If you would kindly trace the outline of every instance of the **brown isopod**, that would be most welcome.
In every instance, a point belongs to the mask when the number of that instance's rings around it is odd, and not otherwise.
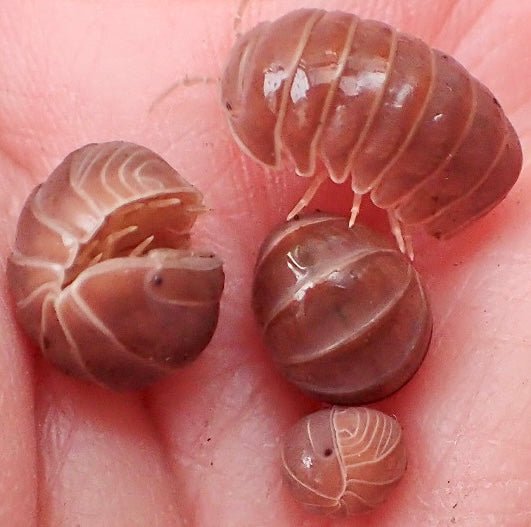
[[[16,306],[17,318],[25,331],[50,361],[69,374],[115,389],[135,389],[143,387],[196,357],[210,341],[217,324],[220,299],[224,285],[224,275],[221,261],[213,255],[195,252],[190,249],[190,230],[203,207],[201,193],[183,178],[159,156],[147,148],[126,142],[111,142],[87,145],[69,154],[44,183],[35,188],[26,201],[18,222],[15,246],[8,260],[7,275]]]
[[[271,22],[262,23],[241,37],[233,49],[222,79],[222,97],[232,132],[241,149],[263,165],[279,169],[283,153],[294,162],[297,174],[314,178],[306,193],[289,215],[288,220],[308,204],[322,182],[329,176],[335,183],[343,183],[350,176],[354,196],[350,224],[354,224],[362,195],[369,193],[374,204],[388,211],[392,229],[403,251],[402,227],[421,223],[428,233],[438,238],[446,238],[489,211],[502,200],[516,181],[522,166],[522,153],[517,135],[493,94],[451,57],[381,22],[360,19],[352,14],[314,9],[299,9]],[[326,170],[317,170],[317,159],[323,162]]]
[[[263,332],[265,344],[276,365],[287,379],[306,392],[327,402],[353,405],[369,403],[386,397],[404,385],[418,369],[428,349],[432,328],[431,311],[419,277],[409,260],[390,243],[359,223],[349,228],[346,219],[323,214],[315,214],[283,224],[264,241],[256,266],[253,289],[253,309]]]
[[[287,433],[281,451],[284,478],[296,499],[312,511],[317,513],[342,515],[366,512],[379,506],[398,483],[405,472],[407,461],[406,449],[403,443],[401,427],[395,419],[374,409],[350,407],[334,407],[318,411],[298,421]]]

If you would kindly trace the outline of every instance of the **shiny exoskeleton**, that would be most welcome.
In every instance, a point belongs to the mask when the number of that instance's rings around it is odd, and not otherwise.
[[[112,142],[85,146],[67,156],[44,183],[35,188],[27,200],[19,218],[14,249],[8,260],[8,282],[14,298],[18,320],[31,339],[40,346],[44,355],[65,372],[116,389],[141,388],[195,358],[209,342],[216,327],[224,279],[221,261],[211,254],[199,253],[190,249],[190,230],[203,207],[201,193],[151,150],[131,143]]]
[[[264,342],[276,365],[287,379],[309,394],[328,402],[344,404],[365,404],[384,398],[403,386],[417,371],[428,349],[432,328],[432,318],[426,295],[419,276],[408,259],[395,248],[393,244],[359,223],[349,228],[346,219],[323,214],[314,214],[284,224],[272,232],[264,242],[256,265],[253,289],[253,308],[263,333]]]
[[[296,499],[312,511],[325,514],[345,515],[366,512],[375,508],[383,502],[402,477],[406,468],[407,458],[401,427],[395,419],[374,409],[350,407],[336,407],[316,412],[303,418],[288,431],[282,446],[282,465],[284,477]]]
[[[362,194],[369,193],[374,204],[388,211],[395,234],[400,243],[402,226],[422,224],[428,233],[439,238],[447,238],[491,209],[503,199],[515,182],[521,170],[522,154],[517,135],[493,94],[451,57],[415,38],[377,21],[363,20],[352,14],[314,9],[301,9],[287,14],[275,21],[262,23],[243,36],[233,48],[222,80],[222,98],[233,135],[242,149],[260,163],[277,169],[285,157],[292,160],[299,175],[313,177],[314,181],[289,217],[304,207],[327,175],[338,184],[350,178],[355,195],[350,224],[354,223]],[[324,164],[319,170],[318,159]]]

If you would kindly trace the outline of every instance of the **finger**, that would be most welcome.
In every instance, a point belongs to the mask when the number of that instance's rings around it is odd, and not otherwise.
[[[117,394],[68,378],[47,365],[41,365],[36,395],[38,401],[36,410],[37,432],[39,504],[39,524],[52,526],[61,525],[95,526],[100,525],[143,525],[182,526],[180,506],[181,499],[154,428],[147,419],[141,394]]]

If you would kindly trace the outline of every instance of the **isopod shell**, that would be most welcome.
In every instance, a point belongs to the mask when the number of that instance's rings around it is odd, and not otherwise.
[[[335,515],[346,515],[367,512],[379,506],[398,483],[406,470],[407,456],[401,428],[396,419],[376,410],[360,407],[332,407],[309,415],[298,421],[286,434],[281,451],[283,475],[294,497],[312,512]]]
[[[490,210],[503,199],[516,181],[522,167],[522,151],[517,135],[493,94],[452,58],[415,38],[377,21],[363,20],[352,14],[314,9],[301,9],[289,13],[275,21],[262,23],[241,37],[233,48],[222,78],[222,99],[233,136],[243,151],[262,164],[277,169],[286,157],[295,164],[297,174],[315,178],[307,196],[303,197],[290,216],[305,206],[325,174],[338,184],[350,178],[355,197],[352,213],[353,224],[361,195],[369,193],[373,202],[393,215],[393,223],[403,226],[422,225],[428,233],[438,238],[448,238]]]
[[[253,289],[253,310],[262,329],[265,346],[282,374],[291,382],[310,395],[328,402],[353,405],[370,403],[388,396],[404,385],[418,369],[428,349],[432,328],[432,315],[420,278],[409,260],[390,243],[360,223],[349,229],[346,219],[324,214],[314,214],[284,224],[270,234],[264,242],[256,265]]]
[[[24,330],[50,361],[67,373],[117,390],[142,388],[195,358],[209,342],[216,328],[224,278],[222,263],[215,255],[190,250],[190,230],[203,207],[201,193],[183,178],[157,154],[142,146],[123,141],[87,145],[69,154],[44,183],[35,188],[26,201],[19,219],[13,251],[8,260],[7,279],[15,302],[17,319]]]

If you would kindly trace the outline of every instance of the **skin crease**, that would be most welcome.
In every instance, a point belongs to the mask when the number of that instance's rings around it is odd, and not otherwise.
[[[149,111],[151,104],[177,80],[219,77],[234,37],[235,1],[203,0],[40,1],[9,2],[0,11],[0,206],[3,214],[0,374],[0,526],[70,526],[325,527],[355,524],[308,515],[293,502],[281,484],[277,445],[283,432],[300,417],[318,407],[286,384],[266,359],[250,309],[252,270],[260,241],[284,217],[304,191],[307,182],[286,171],[270,175],[240,153],[225,124],[216,84],[184,82]],[[133,141],[154,149],[201,190],[213,211],[197,222],[197,240],[225,260],[227,279],[218,332],[198,362],[145,392],[118,395],[69,379],[42,361],[15,326],[6,291],[4,266],[14,235],[17,215],[28,192],[69,152],[85,143],[117,139]],[[375,407],[399,418],[410,452],[407,476],[384,507],[354,523],[361,527],[458,526],[524,527],[531,523],[531,460],[529,355],[531,299],[529,276],[531,225],[531,176],[528,163],[511,194],[493,213],[445,244],[415,235],[416,266],[423,277],[432,303],[435,327],[432,347],[420,371],[403,390]],[[355,1],[251,0],[242,18],[242,31],[297,7],[334,7],[386,21],[452,54],[492,89],[520,135],[525,160],[531,149],[531,83],[525,73],[531,65],[528,25],[531,4],[514,0],[424,2],[419,0]],[[326,183],[312,206],[347,215],[351,190]],[[387,230],[382,213],[365,203],[360,220]]]

